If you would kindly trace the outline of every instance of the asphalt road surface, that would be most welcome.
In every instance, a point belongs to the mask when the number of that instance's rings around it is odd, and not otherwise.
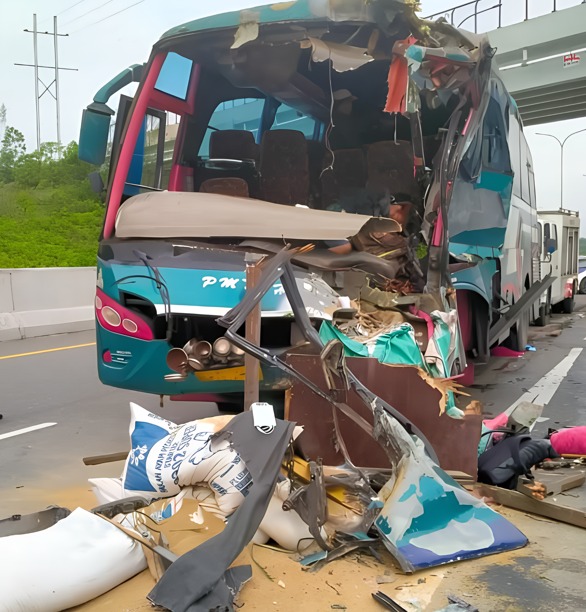
[[[97,379],[93,332],[85,332],[0,343],[0,464],[0,518],[40,510],[51,504],[91,507],[94,502],[86,479],[99,476],[119,476],[122,462],[90,467],[83,466],[82,457],[121,451],[128,448],[129,401],[134,401],[175,422],[182,422],[215,413],[215,405],[165,401],[162,409],[157,397],[105,387]],[[530,609],[534,612],[583,610],[586,599],[586,532],[581,529],[502,509],[529,538],[531,543],[526,549],[442,568],[442,580],[435,599],[444,603],[448,592],[472,599],[482,611],[513,612]],[[574,315],[554,317],[553,323],[564,327],[560,336],[552,337],[539,328],[532,328],[530,339],[537,350],[517,359],[493,359],[490,365],[477,372],[476,384],[470,391],[472,398],[482,401],[487,414],[495,415],[521,399],[546,404],[542,420],[535,429],[538,434],[545,434],[548,428],[569,425],[586,425],[586,315],[586,298],[580,296]],[[568,496],[566,505],[577,505]]]
[[[119,463],[93,467],[83,466],[82,457],[121,451],[128,448],[129,401],[134,401],[170,420],[182,422],[215,413],[215,405],[166,401],[161,409],[159,397],[106,387],[98,381],[93,332],[80,332],[40,338],[0,343],[0,411],[3,415],[0,425],[0,517],[40,509],[34,498],[34,490],[41,489],[46,491],[84,485],[91,476],[116,475]],[[537,403],[547,403],[543,421],[537,425],[537,433],[546,433],[547,428],[568,425],[586,425],[586,349],[586,318],[580,310],[586,307],[586,298],[580,296],[577,311],[571,316],[557,316],[552,320],[563,323],[564,331],[558,338],[541,334],[540,328],[532,328],[532,341],[537,350],[519,359],[495,359],[478,374],[476,386],[470,390],[473,397],[482,401],[487,413],[498,414],[523,396]],[[561,362],[564,372],[555,371]]]

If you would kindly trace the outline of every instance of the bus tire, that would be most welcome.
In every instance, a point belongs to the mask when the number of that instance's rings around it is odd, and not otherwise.
[[[511,328],[509,337],[507,339],[504,343],[506,347],[518,352],[525,352],[528,340],[529,316],[529,312],[527,308],[524,313],[520,317],[515,325]]]
[[[550,320],[550,315],[548,309],[547,304],[541,304],[539,308],[539,315],[535,321],[535,326],[543,327],[549,324]]]
[[[571,298],[566,298],[563,300],[562,307],[563,313],[567,314],[571,314],[574,310],[574,306],[575,300],[573,295]]]

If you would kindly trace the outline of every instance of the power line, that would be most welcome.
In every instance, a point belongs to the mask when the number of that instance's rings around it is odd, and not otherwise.
[[[138,5],[146,1],[147,0],[140,0],[124,8],[101,19],[81,27],[81,28],[75,30],[70,34],[74,34],[91,26],[96,25],[105,21]]]
[[[73,19],[68,22],[67,22],[62,26],[64,27],[79,20],[92,13],[100,9],[116,0],[107,0],[107,1],[88,11]]]
[[[72,9],[82,3],[88,1],[86,0],[78,0],[77,2],[65,9],[59,13],[57,13],[57,16],[59,16],[68,11]]]
[[[70,10],[74,8],[80,4],[87,1],[88,0],[78,0],[78,1],[68,7],[60,12],[56,14],[57,17]],[[50,20],[47,18],[40,21],[41,24],[46,23]]]

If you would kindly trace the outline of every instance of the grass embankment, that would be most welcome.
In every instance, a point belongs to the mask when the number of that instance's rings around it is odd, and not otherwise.
[[[24,188],[14,183],[0,185],[0,268],[95,266],[98,240],[104,213],[103,207],[87,184],[81,183],[51,187]]]

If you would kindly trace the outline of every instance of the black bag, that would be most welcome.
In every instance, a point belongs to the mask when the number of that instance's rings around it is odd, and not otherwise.
[[[480,455],[478,461],[478,482],[498,486],[509,489],[515,489],[517,485],[518,477],[527,471],[521,464],[519,452],[522,444],[531,441],[531,437],[527,435],[517,435],[508,437],[500,441]],[[511,466],[506,466],[511,469],[503,469],[504,465],[512,458]]]
[[[532,479],[531,468],[547,458],[554,458],[558,457],[549,440],[533,439],[528,435],[513,435],[502,440],[481,454],[478,460],[478,481],[486,484],[490,484],[509,489],[516,489],[519,476],[525,474]]]

